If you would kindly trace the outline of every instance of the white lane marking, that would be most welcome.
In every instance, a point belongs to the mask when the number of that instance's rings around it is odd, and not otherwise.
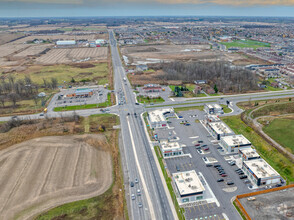
[[[148,205],[150,211],[151,219],[156,219],[152,203],[151,204],[151,199],[148,191],[147,188],[144,177],[142,173],[142,171],[139,163],[138,160],[137,154],[134,142],[133,137],[131,130],[129,119],[127,119],[129,131],[130,131],[130,135],[132,146],[134,153],[135,159],[137,166],[140,177],[141,180],[143,185],[144,189],[146,189],[146,197]]]
[[[175,100],[172,98],[169,99],[174,102]]]
[[[199,136],[195,136],[193,137],[188,137],[191,139],[199,138]]]

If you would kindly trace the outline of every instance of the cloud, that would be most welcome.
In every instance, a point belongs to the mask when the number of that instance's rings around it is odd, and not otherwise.
[[[166,4],[173,5],[182,4],[180,5],[187,4],[197,5],[204,4],[224,5],[231,6],[269,6],[273,5],[290,6],[294,6],[294,0],[0,0],[0,2],[13,2],[32,3],[55,4],[62,4],[83,5],[104,4],[108,4],[115,3],[120,4],[129,3],[138,4],[142,3],[147,4]]]

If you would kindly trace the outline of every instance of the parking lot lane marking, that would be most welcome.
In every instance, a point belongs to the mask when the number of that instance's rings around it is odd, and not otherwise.
[[[215,209],[214,204],[215,203],[209,203],[213,209],[214,207]]]
[[[201,211],[200,206],[201,205],[196,206],[198,207],[199,211]]]
[[[206,203],[208,210],[210,208],[208,204],[209,203]]]
[[[196,208],[197,207],[193,206],[194,212],[196,212]]]
[[[202,202],[201,206],[202,204],[203,210],[205,210],[205,207]]]

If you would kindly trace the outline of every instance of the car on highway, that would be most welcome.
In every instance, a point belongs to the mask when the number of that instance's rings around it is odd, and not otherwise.
[[[135,178],[135,182],[136,184],[140,182],[139,181],[138,178]]]
[[[15,119],[17,118],[17,116],[13,116],[10,118]]]
[[[225,180],[222,178],[220,179],[218,179],[217,182],[223,182]]]
[[[130,186],[133,187],[134,187],[134,182],[130,182]]]
[[[132,200],[135,200],[136,198],[134,194],[132,194],[131,197]]]
[[[139,202],[138,205],[139,208],[142,208],[143,206],[141,202]]]
[[[141,190],[139,188],[137,191],[137,196],[141,196]]]

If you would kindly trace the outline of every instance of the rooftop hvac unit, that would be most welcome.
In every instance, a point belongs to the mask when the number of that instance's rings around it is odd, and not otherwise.
[[[198,189],[197,188],[194,184],[191,188],[194,190]]]
[[[179,183],[184,183],[184,180],[180,179],[182,180],[179,180]]]
[[[252,166],[258,166],[254,163],[252,163]]]
[[[191,187],[190,183],[188,186],[189,187]]]
[[[190,173],[186,173],[186,176],[190,176]]]

